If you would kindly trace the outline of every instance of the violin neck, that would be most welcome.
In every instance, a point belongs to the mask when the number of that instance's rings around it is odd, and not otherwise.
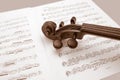
[[[87,33],[88,34],[92,34],[100,36],[109,37],[110,38],[119,39],[120,41],[120,28],[116,28],[105,26],[97,25],[91,24],[83,23],[81,30],[83,32]]]

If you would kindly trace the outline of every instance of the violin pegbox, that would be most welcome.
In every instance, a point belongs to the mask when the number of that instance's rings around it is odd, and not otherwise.
[[[76,33],[72,33],[74,34],[70,37],[69,38],[67,42],[67,45],[71,48],[76,48],[78,44],[78,43],[76,39]],[[62,40],[64,39],[60,38],[58,39],[57,39],[53,41],[53,45],[56,49],[60,49],[63,45]],[[75,24],[76,22],[76,18],[74,17],[72,17],[70,21],[71,24]],[[64,22],[62,20],[59,25],[59,29],[60,28],[64,27]]]

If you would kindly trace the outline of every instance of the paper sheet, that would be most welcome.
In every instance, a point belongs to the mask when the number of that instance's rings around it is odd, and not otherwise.
[[[40,33],[42,40],[41,40],[45,48],[44,47],[45,53],[44,53],[46,56],[47,66],[50,66],[46,70],[47,75],[49,75],[48,79],[51,80],[99,80],[103,78],[111,75],[120,71],[119,66],[120,68],[120,42],[116,40],[109,39],[95,36],[87,35],[82,40],[78,40],[79,44],[77,48],[75,49],[70,49],[65,43],[63,48],[59,50],[54,49],[53,44],[52,46],[52,41],[48,39],[43,35],[42,31],[38,32]],[[65,24],[69,24],[69,22],[72,16],[75,16],[77,19],[77,23],[79,24],[86,23],[90,23],[103,25],[110,26],[118,27],[118,25],[100,9],[93,1],[89,0],[79,0],[73,1],[75,0],[71,0],[67,1],[60,1],[60,2],[47,5],[43,6],[40,6],[33,8],[33,11],[36,12],[35,15],[37,19],[37,22],[39,26],[38,29],[40,30],[43,23],[48,20],[51,21],[53,21],[57,23],[57,25],[62,21],[66,22],[65,23]]]
[[[26,8],[26,9],[17,10],[3,13],[0,14],[0,80],[27,80],[34,79],[36,80],[40,78],[43,80],[42,74],[43,74],[40,62],[39,63],[38,59],[41,60],[38,57],[37,51],[35,47],[35,41],[34,43],[31,31],[31,21],[29,19],[30,8]],[[43,60],[42,57],[41,59]]]
[[[110,18],[98,7],[90,0],[67,0],[65,1],[61,1],[54,3],[36,7],[18,10],[2,13],[0,13],[0,80],[98,80],[103,79],[103,80],[107,77],[114,75],[120,71],[119,66],[120,68],[120,42],[116,40],[109,39],[95,36],[87,35],[81,40],[78,40],[79,44],[77,48],[75,49],[71,49],[66,45],[66,41],[63,41],[64,45],[62,49],[58,50],[54,49],[52,45],[52,41],[46,38],[43,34],[41,30],[41,27],[44,22],[48,20],[55,21],[58,26],[60,22],[64,20],[65,24],[69,24],[71,17],[75,16],[77,19],[77,24],[88,23],[98,24],[117,27],[119,26]]]
[[[120,78],[120,72],[115,74],[114,74],[100,80],[119,80]]]

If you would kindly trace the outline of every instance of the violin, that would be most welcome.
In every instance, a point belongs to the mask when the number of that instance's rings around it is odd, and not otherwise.
[[[75,39],[82,39],[85,34],[89,34],[101,36],[110,38],[120,40],[120,28],[116,28],[107,26],[99,25],[84,23],[82,25],[78,24],[76,24],[76,17],[72,17],[70,21],[70,24],[66,25],[65,26],[63,21],[61,21],[61,23],[59,25],[59,29],[56,29],[57,26],[55,22],[51,21],[47,21],[43,24],[42,29],[42,31],[46,37],[52,40],[53,40],[53,45],[56,49],[60,49],[63,45],[62,40],[68,40],[67,43],[67,45],[71,48],[76,48],[78,44],[77,40]]]

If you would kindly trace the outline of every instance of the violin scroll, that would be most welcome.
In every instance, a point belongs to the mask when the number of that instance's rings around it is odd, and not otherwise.
[[[44,23],[42,27],[42,32],[43,30],[44,35],[50,39],[55,40],[56,39],[55,35],[56,27],[57,27],[56,23],[55,23],[51,21],[48,21]]]

